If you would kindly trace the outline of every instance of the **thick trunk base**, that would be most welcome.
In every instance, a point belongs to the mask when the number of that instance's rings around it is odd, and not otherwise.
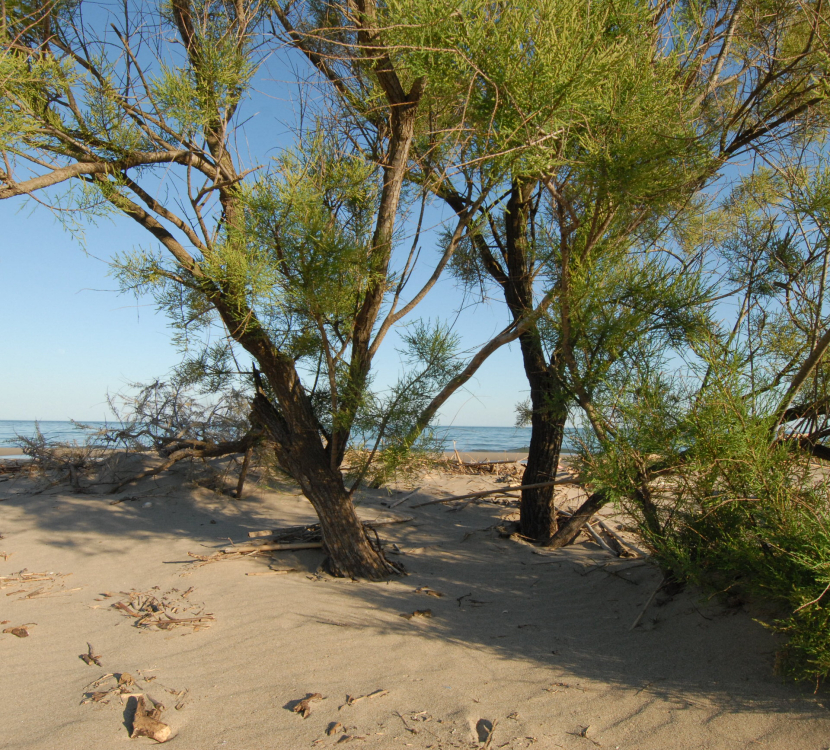
[[[533,428],[529,450],[527,466],[523,475],[522,484],[533,484],[547,482],[556,479],[564,430],[565,416],[551,419],[549,415],[541,414],[539,419],[534,415]],[[557,531],[556,511],[554,502],[555,486],[523,490],[520,505],[520,519],[521,533],[526,537],[542,543],[547,543]]]
[[[358,579],[381,580],[402,572],[402,568],[386,560],[379,545],[375,546],[370,542],[363,525],[357,517],[352,500],[345,487],[339,469],[334,468],[315,431],[290,432],[286,422],[264,395],[258,393],[253,404],[258,419],[274,440],[276,454],[280,464],[300,485],[305,495],[311,502],[320,521],[324,548],[328,554],[327,567],[333,575]]]

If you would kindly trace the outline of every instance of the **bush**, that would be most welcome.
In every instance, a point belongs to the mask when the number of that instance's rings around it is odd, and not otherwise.
[[[683,399],[656,388],[625,408],[615,439],[603,446],[589,446],[582,458],[587,473],[595,485],[603,487],[638,520],[644,538],[663,567],[676,579],[692,582],[707,590],[765,605],[765,625],[789,637],[777,660],[777,669],[783,676],[820,682],[830,674],[830,502],[827,474],[793,438],[772,439],[774,423],[769,417],[752,414],[736,387],[723,387],[704,398]],[[656,517],[649,519],[650,508]]]

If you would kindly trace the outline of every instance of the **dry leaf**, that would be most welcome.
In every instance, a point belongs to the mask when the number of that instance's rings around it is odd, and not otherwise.
[[[292,711],[301,715],[305,719],[311,714],[311,702],[324,700],[322,694],[318,693],[310,693],[303,699],[296,704],[292,709]]]
[[[20,638],[24,638],[29,636],[29,632],[25,626],[18,626],[20,627],[7,628],[3,630],[3,633],[8,633]]]

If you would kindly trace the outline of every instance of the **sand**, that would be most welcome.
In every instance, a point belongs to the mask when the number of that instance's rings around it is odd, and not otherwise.
[[[129,740],[122,701],[81,703],[92,682],[110,673],[133,675],[135,689],[167,706],[161,718],[174,730],[173,746],[183,750],[329,747],[339,743],[368,748],[680,748],[827,748],[830,741],[827,695],[773,676],[773,656],[781,641],[740,609],[728,609],[688,589],[661,606],[652,605],[636,631],[629,628],[662,577],[652,564],[614,558],[587,540],[548,556],[501,536],[492,527],[516,511],[489,502],[448,513],[446,506],[409,507],[446,492],[459,493],[498,486],[487,476],[432,476],[417,495],[392,510],[383,505],[403,495],[365,491],[358,499],[363,519],[393,516],[414,520],[379,530],[390,551],[395,543],[410,575],[381,583],[351,582],[317,574],[321,553],[305,551],[194,566],[188,552],[206,555],[257,530],[315,520],[309,504],[289,484],[276,490],[253,489],[240,502],[188,483],[184,466],[177,477],[143,483],[125,493],[136,498],[112,506],[113,494],[74,494],[64,485],[34,495],[32,479],[0,482],[0,556],[0,576],[21,571],[69,574],[62,579],[0,589],[0,629],[29,624],[29,637],[0,634],[0,748],[60,748],[64,750],[150,746],[151,739]],[[216,618],[204,629],[146,630],[111,605],[131,590],[152,590],[193,589],[186,598]],[[309,693],[322,693],[306,719],[289,709]],[[102,666],[81,661],[90,643]],[[246,575],[268,571],[272,568],[296,568],[286,575]],[[347,696],[364,696],[380,690],[388,692],[347,705]],[[401,617],[428,608],[432,617]],[[343,726],[329,737],[325,730],[334,722]],[[487,746],[485,723],[495,724]]]

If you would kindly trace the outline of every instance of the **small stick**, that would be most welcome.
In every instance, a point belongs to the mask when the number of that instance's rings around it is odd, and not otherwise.
[[[287,527],[279,529],[256,531],[248,531],[248,538],[259,538],[272,536],[295,532],[301,532],[310,529],[312,530],[320,524],[309,524],[301,526]],[[404,523],[413,520],[414,517],[408,517],[396,519],[392,518],[381,518],[376,520],[362,521],[365,526],[383,526]]]
[[[164,626],[171,624],[178,624],[194,622],[200,622],[204,620],[216,620],[213,615],[198,616],[200,617],[184,618],[150,619],[145,621],[141,624],[152,624]]]
[[[421,488],[419,487],[413,491],[407,494],[403,497],[388,505],[389,509],[394,508],[400,505],[407,500],[418,493]]]
[[[236,499],[241,499],[243,487],[247,475],[251,457],[252,447],[248,447],[244,455],[243,462],[240,472],[237,487],[235,493]]]
[[[526,485],[515,485],[492,490],[472,493],[425,502],[411,507],[416,508],[456,501],[463,500],[473,499],[495,494],[503,494],[507,492],[547,487],[566,484],[577,485],[581,483],[578,478],[567,478],[545,482]]]
[[[273,570],[254,572],[249,572],[245,574],[248,576],[259,576],[278,575],[287,574],[294,571],[294,569],[283,569],[281,570]]]
[[[662,576],[658,586],[651,595],[645,605],[632,625],[629,629],[629,631],[633,631],[637,627],[644,616],[654,598],[665,583],[665,576]]]
[[[593,528],[590,523],[586,523],[585,526],[586,529],[597,543],[604,549],[616,557],[619,557],[619,554],[610,547]]]
[[[465,467],[473,468],[489,466],[511,464],[518,463],[528,458],[524,456],[524,458],[512,460],[485,461],[479,462],[466,462],[462,464]]]
[[[246,547],[228,547],[223,549],[222,552],[227,554],[232,553],[242,553],[260,551],[275,551],[294,550],[319,549],[323,547],[323,542],[301,542],[297,543],[267,543],[262,545]]]
[[[600,520],[598,522],[605,531],[623,545],[633,550],[645,558],[651,557],[648,553],[625,539],[617,533],[607,524],[604,521]]]

